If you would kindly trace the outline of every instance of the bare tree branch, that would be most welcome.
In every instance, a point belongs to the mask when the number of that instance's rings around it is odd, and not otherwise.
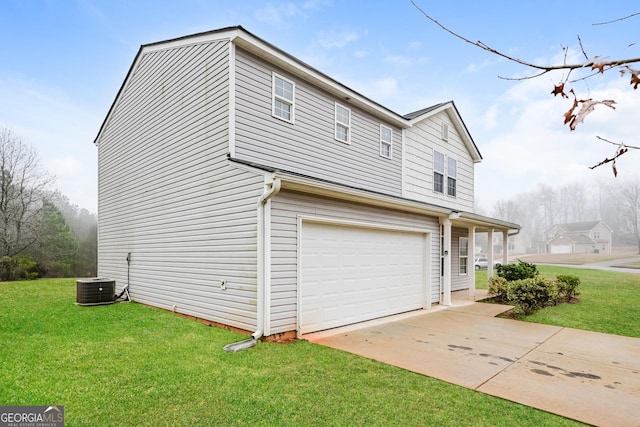
[[[542,65],[527,61],[508,55],[493,48],[481,41],[473,41],[447,27],[428,14],[416,4],[415,0],[411,0],[412,5],[429,20],[446,32],[458,39],[495,55],[537,71],[532,76],[512,78],[498,76],[502,79],[521,81],[540,77],[550,72],[561,70],[568,73],[556,84],[551,92],[553,96],[561,95],[561,98],[569,99],[567,92],[572,94],[574,99],[569,110],[564,113],[564,123],[573,131],[579,123],[583,122],[586,116],[593,112],[596,106],[603,105],[615,110],[616,101],[612,99],[596,100],[589,98],[579,99],[572,88],[567,87],[565,93],[565,87],[568,83],[572,84],[579,81],[584,81],[598,74],[602,74],[614,68],[619,69],[621,76],[630,75],[630,83],[635,91],[640,85],[640,70],[632,68],[629,64],[640,63],[640,57],[616,59],[610,60],[606,57],[596,56],[590,59],[586,52],[581,37],[577,36],[579,46],[582,53],[585,58],[585,62],[571,64],[567,63],[569,48],[562,46],[564,54],[563,63],[558,65]],[[622,143],[615,143],[599,137],[597,138],[617,146],[614,157],[608,158],[589,168],[593,169],[608,163],[612,163],[613,171],[617,177],[616,159],[625,154],[631,149],[638,149],[638,147],[628,146]],[[607,24],[640,15],[640,13],[635,13],[613,21],[605,22],[593,25]],[[570,82],[569,78],[573,70],[581,70],[580,76]]]
[[[620,21],[636,16],[640,15],[640,12],[637,12],[621,18],[616,19],[609,21],[597,23],[593,23],[592,25],[594,26],[599,25],[605,25],[616,22]]]
[[[616,160],[621,156],[627,153],[631,149],[640,149],[640,147],[634,146],[626,146],[623,142],[617,143],[601,137],[596,135],[596,138],[602,141],[613,145],[617,147],[616,151],[614,156],[610,158],[607,157],[599,163],[588,168],[593,170],[594,169],[608,163],[612,163],[612,171],[617,178]]]
[[[614,145],[618,147],[624,146],[627,148],[632,149],[636,149],[640,150],[640,148],[639,146],[635,146],[627,145],[622,142],[614,142],[602,137],[598,136],[596,136],[596,138],[604,142]]]
[[[541,75],[554,70],[572,70],[592,67],[592,69],[599,68],[603,73],[605,67],[608,69],[628,64],[636,63],[640,63],[640,57],[621,59],[612,61],[602,62],[602,58],[596,57],[592,60],[587,59],[586,63],[568,64],[564,63],[560,65],[541,65],[525,61],[511,56],[501,52],[491,47],[480,41],[475,42],[455,32],[442,24],[428,14],[416,4],[414,0],[410,2],[428,19],[445,31],[457,38],[465,42],[480,48],[486,51],[516,63],[535,69],[542,71]]]

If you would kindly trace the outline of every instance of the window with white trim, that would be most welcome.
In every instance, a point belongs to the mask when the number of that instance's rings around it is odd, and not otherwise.
[[[434,161],[433,188],[434,191],[440,193],[444,193],[444,154],[434,150]]]
[[[450,157],[448,157],[447,178],[447,193],[449,196],[456,197],[457,185],[457,161]]]
[[[335,105],[335,139],[342,142],[346,143],[350,143],[350,138],[351,134],[350,130],[351,126],[351,110],[337,103]]]
[[[291,123],[294,123],[295,101],[295,83],[273,72],[273,78],[272,85],[273,94],[272,115],[275,117]]]
[[[380,127],[380,156],[391,159],[392,153],[393,133],[392,129],[388,127],[381,124]]]
[[[459,237],[459,275],[466,275],[468,272],[468,263],[469,243],[469,239],[466,237]]]

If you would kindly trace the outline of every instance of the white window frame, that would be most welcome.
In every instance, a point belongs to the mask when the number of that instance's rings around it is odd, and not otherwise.
[[[464,276],[468,274],[469,268],[469,237],[459,237],[459,275]],[[463,254],[463,247],[466,249],[466,253]],[[463,241],[466,241],[466,245],[463,245]],[[463,259],[467,260],[464,263],[462,261]],[[463,264],[465,268],[463,269]]]
[[[380,156],[385,158],[392,159],[393,139],[393,129],[380,123]],[[388,154],[385,153],[385,148],[388,147]],[[388,131],[388,140],[386,137],[387,132],[384,131]]]
[[[350,144],[351,142],[351,109],[340,104],[336,102],[335,105],[335,112],[334,117],[335,121],[334,134],[334,138],[338,141],[343,143]],[[338,113],[340,109],[345,110],[348,116],[346,122],[339,117]],[[343,129],[346,134],[346,139],[339,138],[338,129]]]
[[[295,120],[295,82],[280,75],[274,72],[272,74],[272,116],[278,119],[289,123],[294,124]],[[287,98],[286,96],[280,95],[276,93],[277,81],[280,80],[291,85],[291,99]],[[276,106],[278,102],[290,106],[290,118],[284,117],[278,114]]]
[[[457,178],[458,160],[434,148],[433,151],[433,192],[436,193],[448,196],[448,197],[457,198]],[[441,190],[436,188],[436,181],[437,176],[441,176],[442,186]],[[435,158],[439,156],[442,156],[442,164],[440,170],[438,167],[438,163]],[[453,195],[451,191],[450,181],[453,181]]]
[[[447,162],[446,160],[447,165],[446,194],[451,197],[457,197],[457,159],[447,156]],[[449,183],[451,179],[454,182],[453,191],[454,194],[451,194],[450,189],[451,189]],[[451,162],[453,162],[454,167],[451,169]]]
[[[446,162],[446,158],[445,154],[434,149],[433,152],[433,191],[441,194],[445,194],[446,182],[445,166]],[[442,183],[441,190],[436,189],[436,173],[442,177]],[[442,158],[442,166],[441,170],[438,170],[436,164],[436,156],[441,154]]]

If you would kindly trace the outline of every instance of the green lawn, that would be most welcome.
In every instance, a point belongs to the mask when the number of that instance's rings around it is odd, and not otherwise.
[[[581,279],[579,303],[575,304],[562,304],[545,308],[522,320],[534,322],[634,337],[640,337],[640,274],[616,273],[605,271],[587,269],[547,266],[538,266],[538,270],[545,277],[554,278],[558,275],[576,275]],[[481,289],[487,289],[487,271],[478,271],[476,275],[476,288]]]
[[[357,356],[302,341],[287,345],[262,342],[252,349],[233,354],[224,352],[222,346],[247,337],[236,333],[211,327],[158,310],[133,303],[94,307],[75,306],[75,280],[64,279],[26,282],[0,283],[0,405],[64,405],[67,426],[151,426],[274,425],[387,426],[405,425],[428,426],[533,426],[578,425],[569,420]]]
[[[524,319],[528,321],[562,326],[640,338],[640,274],[614,273],[606,271],[545,266],[537,267],[543,276],[552,278],[561,274],[569,274],[578,276],[581,280],[579,300],[579,304],[562,304],[546,308]]]

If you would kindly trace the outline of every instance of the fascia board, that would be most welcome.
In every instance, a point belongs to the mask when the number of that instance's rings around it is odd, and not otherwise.
[[[233,41],[236,45],[291,73],[339,98],[344,102],[355,106],[401,128],[409,127],[408,122],[405,118],[343,85],[290,55],[245,31],[239,31]]]
[[[454,103],[450,101],[436,108],[410,120],[408,125],[412,126],[428,118],[444,111],[446,112],[454,124],[459,135],[461,135],[463,142],[471,155],[474,163],[479,163],[483,159],[477,147],[456,108]]]

